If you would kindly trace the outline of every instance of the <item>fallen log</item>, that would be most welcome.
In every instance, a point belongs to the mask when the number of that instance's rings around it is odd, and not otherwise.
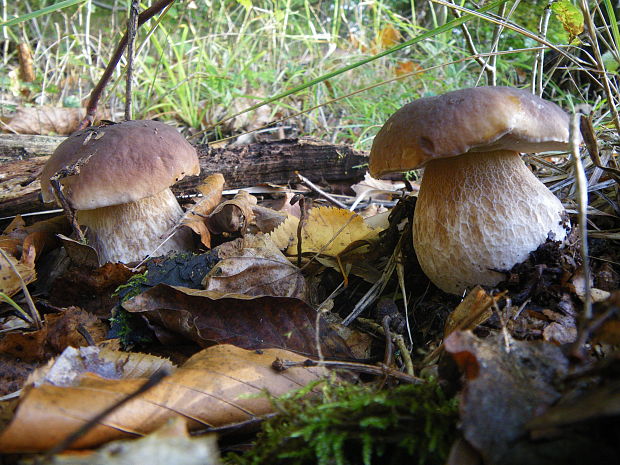
[[[216,172],[223,173],[227,189],[253,186],[263,183],[286,184],[297,180],[295,172],[299,172],[314,182],[327,181],[331,182],[342,181],[354,182],[363,178],[367,158],[363,152],[357,151],[346,145],[335,145],[314,139],[302,138],[263,142],[245,145],[214,148],[207,145],[196,146],[200,158],[201,175],[184,179],[174,186],[173,190],[177,195],[191,193],[203,178]],[[54,138],[53,145],[39,142],[36,147],[30,146],[28,151],[2,149],[2,140],[4,136],[0,136],[0,160],[13,159],[0,165],[0,218],[13,215],[45,210],[50,208],[39,201],[40,184],[38,178],[48,156],[36,156],[44,153],[51,153],[58,142],[58,138]],[[16,157],[10,154],[17,153]]]

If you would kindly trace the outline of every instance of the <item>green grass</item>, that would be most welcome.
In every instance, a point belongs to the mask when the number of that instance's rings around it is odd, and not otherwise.
[[[402,104],[421,96],[437,94],[462,87],[486,84],[488,78],[474,59],[454,12],[444,2],[382,1],[364,3],[336,0],[329,2],[298,0],[244,2],[195,0],[175,3],[161,19],[153,19],[138,32],[134,95],[134,117],[173,120],[193,134],[204,130],[209,140],[234,135],[286,117],[285,125],[295,125],[301,133],[367,149],[377,128]],[[6,2],[2,20],[17,16],[16,23],[1,29],[5,41],[0,51],[5,70],[0,72],[0,110],[10,104],[42,104],[61,105],[71,99],[85,101],[124,29],[127,2],[62,2],[63,9],[51,12],[50,1],[32,0],[29,8],[46,12],[42,16],[28,10],[23,2]],[[533,32],[530,36],[505,27],[498,41],[497,84],[526,86],[533,77],[538,22],[545,12],[539,1],[507,1],[506,18]],[[26,39],[33,47],[37,81],[27,85],[17,80],[15,44]],[[465,27],[470,31],[479,53],[490,52],[493,34],[498,26],[487,18],[469,20]],[[112,119],[121,118],[124,86],[122,65],[115,73],[113,84],[106,91],[103,104],[112,110]],[[561,21],[552,13],[547,34],[550,43],[561,46],[568,40]],[[615,50],[619,32],[613,23],[609,34]],[[601,6],[613,16],[613,5],[607,0]],[[409,65],[414,72],[394,80]],[[390,30],[398,32],[393,41],[384,38]],[[559,101],[570,99],[559,92]]]

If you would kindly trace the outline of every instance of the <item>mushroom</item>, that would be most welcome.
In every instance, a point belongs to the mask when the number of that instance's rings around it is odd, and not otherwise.
[[[90,245],[98,251],[100,263],[138,261],[157,249],[158,255],[172,251],[190,250],[194,244],[192,234],[183,228],[161,246],[166,234],[182,216],[183,212],[169,187],[187,175],[199,175],[200,168],[196,150],[173,128],[163,123],[154,121],[127,121],[121,123],[98,127],[91,127],[73,134],[60,144],[45,165],[40,178],[43,202],[51,202],[57,199],[49,179],[63,169],[69,169],[70,174],[60,180],[63,195],[71,207],[76,210],[78,223],[87,227],[86,237]]]
[[[466,288],[478,284],[494,286],[505,276],[502,272],[523,261],[548,238],[561,242],[566,236],[569,226],[562,204],[525,165],[519,153],[569,149],[569,117],[561,108],[526,91],[508,87],[481,87],[458,90],[439,96],[420,99],[406,105],[390,117],[374,139],[369,162],[371,176],[377,177],[390,172],[411,170],[425,166],[413,220],[413,244],[422,269],[436,286],[448,293],[461,294]]]

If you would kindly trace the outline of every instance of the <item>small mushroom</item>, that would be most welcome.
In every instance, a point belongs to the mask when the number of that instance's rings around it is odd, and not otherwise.
[[[425,168],[413,220],[413,244],[422,269],[435,285],[447,292],[460,295],[467,288],[476,284],[495,285],[505,276],[502,272],[525,260],[529,254],[549,238],[560,241],[565,238],[569,227],[562,204],[525,165],[519,153],[569,149],[569,117],[561,108],[526,91],[508,87],[479,87],[459,90],[435,97],[422,98],[406,105],[389,118],[374,140],[370,156],[370,174],[375,177],[391,172]]]
[[[59,145],[44,167],[41,177],[41,186],[43,202],[51,202],[57,199],[49,179],[62,170],[72,171],[68,176],[59,178],[63,195],[71,207],[76,210],[78,223],[87,227],[86,236],[90,245],[96,249],[101,263],[121,261],[126,263],[139,260],[156,250],[158,255],[173,251],[189,250],[194,246],[190,231],[180,230],[162,245],[163,237],[184,213],[169,187],[187,175],[197,175],[201,171],[195,149],[172,127],[157,121],[128,121],[122,123],[90,128],[74,133]]]

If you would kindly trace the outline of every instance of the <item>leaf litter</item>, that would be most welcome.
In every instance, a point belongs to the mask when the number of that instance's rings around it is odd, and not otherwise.
[[[326,374],[322,369],[299,368],[305,379],[280,391],[277,375],[267,368],[274,359],[272,350],[287,351],[281,357],[301,363],[307,358],[341,360],[369,359],[403,371],[411,363],[417,374],[440,376],[447,393],[459,391],[461,439],[453,443],[481,456],[485,463],[556,463],[596,445],[602,461],[609,449],[589,433],[574,441],[574,436],[589,425],[617,419],[616,396],[613,367],[600,367],[591,373],[588,368],[606,360],[617,366],[614,349],[620,334],[615,290],[618,282],[613,249],[603,249],[607,260],[595,265],[594,281],[586,284],[573,248],[548,241],[522,264],[505,273],[506,279],[497,289],[475,288],[461,301],[434,288],[423,276],[411,247],[410,222],[415,197],[406,197],[388,214],[364,218],[347,210],[324,206],[296,212],[290,205],[279,205],[279,212],[260,205],[252,195],[241,191],[234,199],[221,202],[223,177],[215,175],[199,187],[202,196],[190,206],[178,226],[193,229],[203,249],[218,244],[210,250],[151,258],[133,269],[119,263],[101,266],[88,255],[88,246],[62,238],[70,262],[49,285],[41,286],[40,304],[47,316],[41,331],[9,330],[9,320],[1,320],[7,330],[0,343],[10,357],[37,360],[11,382],[9,372],[3,379],[14,388],[43,361],[71,345],[80,351],[103,350],[87,344],[101,342],[106,317],[123,312],[134,316],[155,338],[134,344],[134,350],[166,347],[176,360],[190,359],[151,391],[115,411],[99,425],[83,434],[74,447],[94,447],[116,438],[149,434],[164,425],[169,417],[185,418],[191,429],[210,428],[263,417],[275,405],[258,394],[264,386],[274,397]],[[148,376],[148,370],[128,377],[121,368],[150,364],[126,353],[99,365],[64,366],[73,385],[62,386],[36,373],[26,384],[14,422],[0,437],[2,451],[44,450],[106,407],[135,391]],[[15,263],[27,263],[32,274],[51,251],[59,251],[57,234],[68,234],[67,224],[61,219],[26,226],[17,219],[0,238],[0,244]],[[579,336],[580,300],[587,285],[600,290],[593,323],[586,330],[596,347],[586,360],[576,363],[570,348]],[[217,373],[241,381],[242,386],[221,395],[201,370],[192,364],[206,351],[220,351]],[[382,283],[381,291],[367,308],[363,325],[344,328],[340,323],[372,283]],[[227,350],[263,357],[265,386],[239,378],[250,369]],[[398,241],[402,245],[393,268],[405,279],[383,272]],[[191,389],[173,376],[189,364],[193,372]],[[385,325],[382,311],[380,295],[388,296],[393,308]],[[185,356],[175,352],[172,340],[195,344]],[[218,404],[203,415],[187,407],[208,405],[205,397]],[[30,428],[41,428],[34,442],[21,437]],[[371,182],[363,189],[388,187]],[[182,398],[188,405],[178,406],[173,400]],[[52,431],[42,425],[65,425]],[[572,441],[574,447],[563,450],[563,443]],[[20,289],[13,286],[13,296],[19,297]],[[301,254],[303,267],[294,266]],[[35,274],[31,286],[38,287]]]

